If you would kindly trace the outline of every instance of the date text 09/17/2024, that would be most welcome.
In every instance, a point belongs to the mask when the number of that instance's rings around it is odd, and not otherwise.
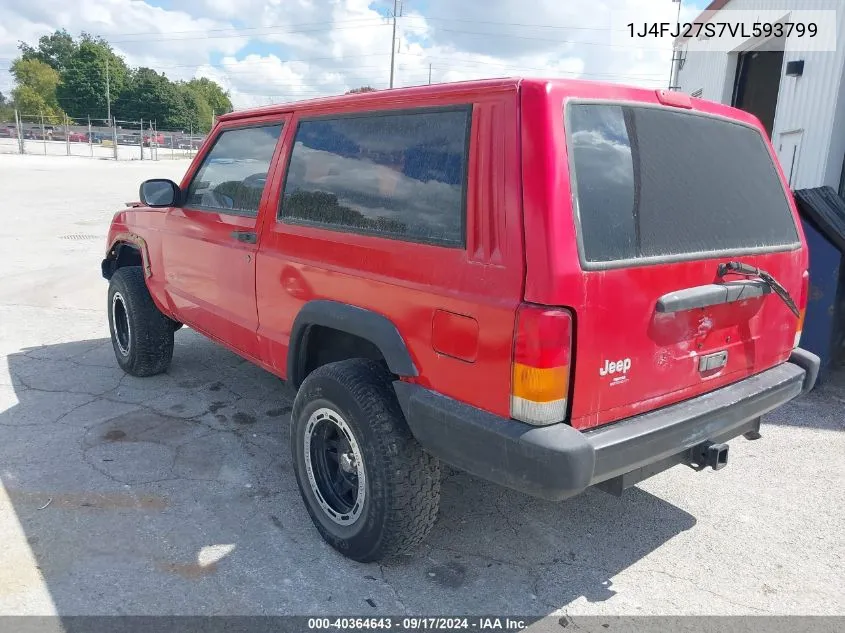
[[[701,38],[705,39],[726,37],[735,38],[786,37],[805,37],[812,38],[817,36],[819,32],[818,25],[813,22],[755,22],[751,23],[741,22],[689,22],[685,23],[655,22],[627,23],[628,35],[632,38],[666,37],[679,38]]]
[[[410,631],[439,631],[460,630],[493,631],[519,631],[529,624],[531,618],[527,619],[507,617],[443,617],[412,616],[400,618],[380,617],[316,617],[308,619],[308,630],[345,630],[356,631],[368,629],[383,630],[392,630],[401,632]]]

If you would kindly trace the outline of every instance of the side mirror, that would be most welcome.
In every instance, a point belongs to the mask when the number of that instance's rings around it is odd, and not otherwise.
[[[139,193],[141,201],[146,205],[150,207],[164,207],[179,206],[181,199],[181,192],[179,186],[174,182],[168,179],[151,179],[143,182],[140,187]]]

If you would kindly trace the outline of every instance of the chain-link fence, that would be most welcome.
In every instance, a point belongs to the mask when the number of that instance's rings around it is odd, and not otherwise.
[[[0,120],[0,154],[25,154],[86,157],[119,160],[160,160],[193,157],[205,138],[204,134],[196,133],[192,130],[163,130],[158,128],[155,121],[126,121],[89,118],[74,118],[27,114],[15,111],[15,119],[10,121]]]

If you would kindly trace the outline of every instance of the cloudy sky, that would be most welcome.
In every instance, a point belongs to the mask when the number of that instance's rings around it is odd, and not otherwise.
[[[0,5],[0,92],[8,94],[13,84],[7,68],[17,55],[18,40],[35,43],[39,37],[61,27],[76,35],[83,31],[106,37],[131,66],[148,65],[173,79],[212,78],[229,90],[237,108],[338,93],[360,85],[388,88],[392,27],[388,19],[394,0],[71,0],[1,0]],[[670,40],[638,42],[621,40],[611,31],[621,23],[620,14],[644,20],[674,21],[678,5],[666,0],[405,0],[398,28],[395,86],[427,84],[430,66],[432,82],[515,75],[584,78],[659,87],[667,84],[671,53]],[[708,0],[684,0],[682,18],[693,18]]]

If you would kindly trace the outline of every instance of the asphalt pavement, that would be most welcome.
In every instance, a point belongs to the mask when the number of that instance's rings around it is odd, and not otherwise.
[[[117,368],[109,340],[105,309],[107,284],[99,274],[111,214],[136,197],[139,181],[154,175],[179,179],[187,161],[125,162],[78,158],[0,155],[0,536],[0,614],[502,614],[845,614],[845,376],[837,376],[814,392],[765,417],[760,441],[733,440],[729,467],[717,472],[677,467],[648,480],[618,498],[594,490],[562,503],[541,502],[449,470],[444,481],[440,519],[425,545],[411,555],[379,565],[354,563],[338,555],[319,538],[299,497],[289,457],[288,433],[291,396],[283,382],[186,328],[177,333],[173,365],[167,374],[143,380],[126,376]]]

